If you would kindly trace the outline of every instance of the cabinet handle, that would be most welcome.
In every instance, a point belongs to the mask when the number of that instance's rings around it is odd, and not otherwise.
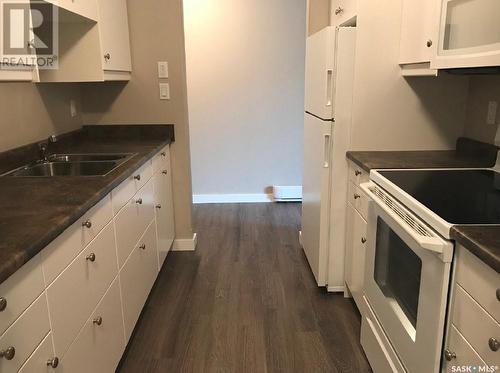
[[[500,342],[495,338],[490,338],[488,344],[491,350],[491,351],[496,352],[499,350],[500,346]]]
[[[0,358],[4,358],[7,360],[12,360],[15,356],[15,352],[16,354],[15,348],[12,346],[11,346],[4,350],[1,350],[0,353]]]
[[[53,368],[57,368],[59,364],[59,361],[58,357],[54,357],[54,358],[47,360],[47,366],[49,366]]]
[[[107,61],[109,61],[111,57],[110,53],[106,53],[104,56],[104,59]]]
[[[166,157],[166,152],[161,152],[161,156],[164,157]]]
[[[2,297],[0,297],[0,312],[4,311],[7,307],[7,302],[6,298]]]
[[[168,171],[166,170],[164,170],[161,172],[165,175],[169,174],[168,173]]]
[[[433,45],[433,41],[429,39],[426,44],[428,48],[429,46],[429,48]]]
[[[90,253],[86,258],[86,260],[91,262],[95,262],[96,258],[96,257],[95,253]]]
[[[141,205],[143,204],[143,200],[144,199],[140,198],[136,200],[135,203]]]
[[[162,208],[161,204],[157,204],[155,207],[157,208],[155,209],[161,209]]]
[[[82,226],[88,228],[89,230],[92,226],[92,224],[90,220],[88,220],[84,222],[83,221]]]
[[[500,289],[497,289],[496,292],[496,297],[499,302],[500,300]]]
[[[140,181],[141,179],[141,175],[137,175],[133,177],[135,180]]]
[[[344,9],[342,7],[338,7],[335,11],[335,15],[338,15],[344,12]]]
[[[99,317],[94,318],[93,320],[93,324],[94,324],[98,326],[102,325],[103,320],[102,317],[99,316]]]
[[[452,360],[457,358],[456,353],[454,352],[449,351],[451,350],[446,349],[444,352],[445,359],[448,361],[452,361]]]
[[[363,173],[361,171],[357,170],[355,172],[355,176],[359,176]]]
[[[356,199],[356,200],[361,198],[362,197],[358,194],[354,194],[354,199]]]
[[[142,250],[145,250],[146,249],[146,245],[144,244],[143,244],[138,247]]]
[[[368,240],[364,237],[362,237],[361,240],[362,244],[365,244],[367,241]]]

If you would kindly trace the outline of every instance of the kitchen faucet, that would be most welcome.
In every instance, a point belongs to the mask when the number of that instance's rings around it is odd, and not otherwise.
[[[40,161],[43,162],[48,162],[49,148],[51,148],[51,144],[53,144],[57,142],[57,138],[55,135],[51,135],[47,140],[46,142],[43,142],[39,144],[39,149]]]

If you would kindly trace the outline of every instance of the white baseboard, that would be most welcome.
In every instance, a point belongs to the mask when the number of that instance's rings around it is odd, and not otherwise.
[[[345,287],[343,286],[328,286],[327,288],[328,292],[344,293],[345,289]]]
[[[222,203],[220,204],[229,203],[266,203],[273,202],[273,198],[272,195],[266,194],[201,194],[197,195],[193,195],[193,204],[207,204]]]
[[[184,239],[175,239],[175,240],[173,244],[172,251],[195,251],[197,244],[197,235],[198,234],[194,233],[192,238]]]

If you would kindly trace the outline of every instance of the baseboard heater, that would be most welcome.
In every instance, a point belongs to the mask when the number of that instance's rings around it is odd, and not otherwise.
[[[273,198],[275,202],[298,202],[302,201],[302,186],[273,186]]]

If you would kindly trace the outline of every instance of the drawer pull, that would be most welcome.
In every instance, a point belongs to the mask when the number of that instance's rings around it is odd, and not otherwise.
[[[15,352],[16,354],[15,348],[12,346],[11,346],[6,349],[1,351],[0,352],[0,356],[1,358],[5,358],[7,360],[12,360],[15,356]]]
[[[142,250],[145,250],[146,249],[146,245],[144,244],[143,244],[138,247]]]
[[[157,208],[155,209],[161,209],[162,208],[161,204],[157,204],[155,207]]]
[[[497,352],[499,350],[500,346],[500,342],[495,338],[490,338],[488,343],[490,348],[493,352]]]
[[[138,181],[142,180],[141,179],[141,175],[137,175],[133,177],[135,178],[134,179]]]
[[[86,260],[91,262],[95,262],[96,258],[96,257],[95,253],[93,253],[89,254],[86,258]]]
[[[161,152],[161,156],[164,157],[166,157],[166,152]]]
[[[497,289],[496,292],[496,297],[499,302],[500,300],[500,289]]]
[[[99,316],[99,317],[94,318],[93,320],[93,324],[94,324],[98,326],[102,325],[103,320],[102,317]]]
[[[165,175],[169,174],[168,173],[168,171],[166,170],[164,170],[161,172]]]
[[[362,244],[365,244],[367,242],[367,238],[363,237],[361,239]]]
[[[1,312],[5,310],[7,306],[7,302],[6,298],[2,297],[0,297],[0,312]]]
[[[89,230],[92,226],[92,224],[90,220],[88,220],[84,222],[83,221],[82,226],[88,228]]]
[[[354,199],[356,200],[361,198],[361,195],[357,194],[354,194]]]
[[[449,351],[451,350],[446,349],[444,352],[445,359],[448,361],[452,361],[452,360],[457,358],[456,353],[454,352]]]
[[[359,176],[363,173],[361,171],[357,170],[355,172],[355,176]]]
[[[47,362],[47,366],[49,366],[53,368],[57,368],[59,364],[59,360],[58,357],[54,357],[54,358],[48,360]]]
[[[142,198],[140,198],[136,200],[136,204],[142,205],[143,203],[143,202]]]

